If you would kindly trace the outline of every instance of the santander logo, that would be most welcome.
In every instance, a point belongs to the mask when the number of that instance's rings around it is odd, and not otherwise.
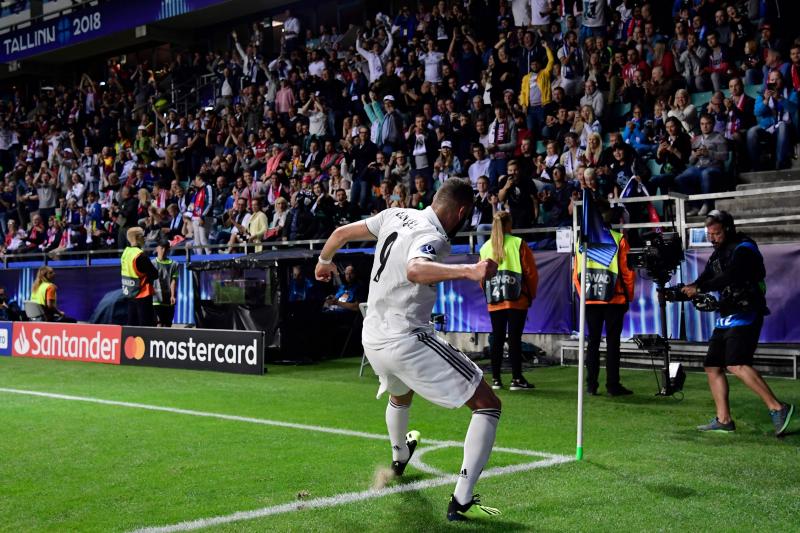
[[[24,323],[16,322],[14,328],[13,356],[52,359],[59,359],[112,364],[119,364],[121,349],[120,343],[121,327],[101,325],[44,323]]]
[[[27,338],[26,332],[24,327],[21,327],[19,334],[14,342],[14,351],[18,354],[22,356],[27,355],[30,349],[30,344]]]

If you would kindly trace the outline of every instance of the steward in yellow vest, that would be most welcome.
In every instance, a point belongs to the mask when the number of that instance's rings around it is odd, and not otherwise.
[[[534,388],[523,376],[521,366],[521,339],[527,316],[527,311],[536,295],[538,280],[538,273],[533,253],[522,239],[511,234],[512,226],[511,214],[504,212],[497,212],[493,217],[491,237],[480,249],[481,260],[490,259],[498,263],[497,273],[490,278],[486,279],[483,286],[492,325],[491,350],[493,380],[492,389],[502,389],[501,372],[504,343],[508,341],[510,359],[512,370],[511,390],[524,390]]]
[[[600,346],[604,325],[606,334],[606,388],[609,396],[620,396],[634,393],[621,384],[619,371],[620,361],[620,339],[624,324],[624,317],[634,296],[635,273],[627,266],[627,256],[630,248],[622,233],[609,230],[617,246],[616,253],[607,267],[588,258],[586,277],[587,289],[586,324],[588,332],[588,341],[586,361],[587,371],[587,395],[598,395],[600,364]],[[580,278],[580,268],[584,254],[577,247],[573,274],[573,280],[579,296],[581,291]],[[615,215],[614,209],[606,209],[603,214],[604,221],[607,225]]]
[[[55,275],[54,269],[48,266],[39,267],[32,289],[30,301],[41,306],[44,312],[44,316],[37,318],[29,317],[35,320],[53,321],[62,322],[75,322],[75,320],[66,316],[57,306],[57,287],[53,282]]]
[[[153,308],[153,284],[158,278],[158,272],[141,248],[144,243],[144,230],[139,227],[133,227],[126,232],[129,245],[124,251],[120,260],[121,270],[122,289],[123,295],[128,301],[129,320],[128,325],[135,326],[155,326],[155,316]]]

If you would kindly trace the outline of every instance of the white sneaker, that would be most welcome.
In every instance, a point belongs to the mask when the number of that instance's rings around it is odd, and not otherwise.
[[[710,210],[709,205],[704,203],[703,205],[697,214],[700,216],[706,216]]]
[[[700,211],[696,208],[691,208],[686,212],[686,216],[697,216],[699,212]]]

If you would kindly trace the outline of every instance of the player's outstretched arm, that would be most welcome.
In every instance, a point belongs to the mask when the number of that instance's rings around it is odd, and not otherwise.
[[[442,264],[422,258],[415,258],[407,263],[407,277],[410,282],[421,284],[432,284],[444,281],[459,279],[467,279],[482,283],[486,278],[494,275],[497,270],[497,263],[489,259],[472,264]]]
[[[327,240],[319,256],[319,261],[316,266],[315,273],[316,279],[322,281],[329,281],[332,275],[336,270],[336,265],[332,264],[332,259],[336,252],[344,245],[350,242],[359,241],[375,240],[376,236],[370,232],[365,221],[362,220],[337,228]]]

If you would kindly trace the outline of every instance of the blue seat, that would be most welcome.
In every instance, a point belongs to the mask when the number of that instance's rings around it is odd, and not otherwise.
[[[545,141],[539,140],[536,143],[535,150],[537,154],[542,154],[546,153],[546,146],[544,142]]]
[[[661,169],[662,165],[657,162],[654,158],[649,158],[651,159],[647,159],[647,164],[648,168],[653,176],[661,174]],[[651,191],[651,194],[655,194],[655,191]]]
[[[705,91],[707,92],[695,93],[691,94],[691,103],[697,108],[702,106],[706,106],[710,101],[712,96],[712,91]]]
[[[763,83],[759,85],[745,85],[744,92],[749,96],[753,98],[757,98],[761,96],[764,88]]]
[[[612,105],[612,117],[619,119],[624,117],[630,112],[631,108],[631,103],[616,103]]]

